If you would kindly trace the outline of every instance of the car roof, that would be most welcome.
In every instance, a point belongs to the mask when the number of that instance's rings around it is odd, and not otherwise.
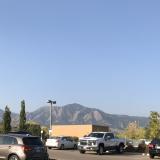
[[[53,136],[47,139],[49,139],[52,138],[50,139],[55,138],[62,138],[66,137],[69,138],[67,137],[72,138],[71,136],[64,136],[60,135],[62,136]]]
[[[11,131],[7,133],[10,134],[25,134],[32,135],[30,132],[26,131],[20,131],[22,130],[18,131]]]
[[[91,132],[94,133],[102,133],[104,134],[109,133],[113,133],[111,132]]]
[[[8,133],[10,134],[0,134],[0,136],[6,136],[17,137],[21,138],[28,137],[34,138],[35,137],[35,138],[39,136],[33,136],[24,134],[14,134]]]

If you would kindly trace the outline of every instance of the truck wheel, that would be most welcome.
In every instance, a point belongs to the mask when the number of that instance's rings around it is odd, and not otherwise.
[[[150,158],[153,159],[154,159],[154,155],[150,154]]]
[[[85,150],[80,150],[78,151],[82,154],[85,154]]]
[[[61,144],[60,149],[63,150],[64,150],[64,144]]]
[[[117,149],[118,153],[123,153],[124,151],[124,145],[122,144],[120,144]]]
[[[76,150],[77,150],[77,145],[75,144],[73,149]]]
[[[100,155],[103,155],[104,151],[104,146],[103,145],[99,145],[98,151],[96,152]]]

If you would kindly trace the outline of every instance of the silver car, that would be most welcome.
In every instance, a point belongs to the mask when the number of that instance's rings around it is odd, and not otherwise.
[[[47,139],[46,141],[46,145],[49,149],[54,148],[63,149],[61,150],[66,149],[77,149],[77,142],[72,139],[74,138],[67,136],[61,136],[59,137],[52,137]]]
[[[48,154],[46,148],[43,144],[39,137],[34,136],[30,136],[18,134],[7,134],[3,135],[0,135],[0,159],[7,160],[48,160]]]

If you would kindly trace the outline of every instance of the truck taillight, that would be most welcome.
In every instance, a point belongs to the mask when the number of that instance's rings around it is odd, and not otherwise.
[[[153,144],[149,144],[148,147],[152,149],[153,148],[155,148],[155,145]]]

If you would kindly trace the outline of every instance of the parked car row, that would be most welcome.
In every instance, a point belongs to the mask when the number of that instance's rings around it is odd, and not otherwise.
[[[156,138],[151,141],[147,141],[146,139],[134,140],[126,142],[124,139],[121,139],[115,138],[113,133],[109,132],[93,132],[87,136],[80,138],[78,143],[75,141],[74,141],[72,137],[65,136],[57,137],[52,137],[48,139],[47,138],[46,145],[49,149],[53,148],[64,149],[76,149],[78,148],[80,152],[84,154],[87,151],[92,151],[96,152],[100,155],[101,155],[106,151],[116,151],[120,153],[123,153],[127,148],[128,147],[133,147],[134,149],[134,151],[138,151],[147,152],[149,153],[151,159],[152,159],[156,156],[160,156],[160,139],[158,139]]]
[[[106,151],[116,151],[120,153],[123,153],[125,149],[126,145],[124,139],[121,139],[115,138],[113,133],[109,132],[93,132],[87,136],[80,139],[78,143],[77,142],[73,137],[66,136],[52,137],[47,139],[45,144],[41,141],[40,137],[34,136],[30,134],[26,133],[14,132],[15,133],[11,132],[8,134],[1,134],[0,137],[0,159],[9,160],[24,160],[28,159],[37,160],[49,160],[49,156],[47,152],[47,148],[50,149],[55,148],[63,150],[64,149],[79,149],[80,153],[84,153],[83,154],[87,151],[92,151],[96,152],[100,155],[101,155]],[[152,159],[156,156],[160,156],[160,139],[156,138],[155,138],[149,143],[143,139],[143,140],[138,141],[141,143],[128,143],[128,145],[131,144],[137,144],[134,146],[140,146],[141,144],[145,145],[148,150],[151,159]]]
[[[72,137],[64,136],[56,137],[52,137],[47,139],[45,145],[50,149],[55,148],[63,150],[64,149],[79,149],[80,153],[84,153],[87,151],[94,151],[98,153],[100,155],[102,155],[105,151],[114,150],[120,153],[123,153],[125,146],[125,141],[126,140],[122,139],[115,138],[113,133],[109,132],[93,132],[86,137],[80,138],[78,145],[77,143]]]

